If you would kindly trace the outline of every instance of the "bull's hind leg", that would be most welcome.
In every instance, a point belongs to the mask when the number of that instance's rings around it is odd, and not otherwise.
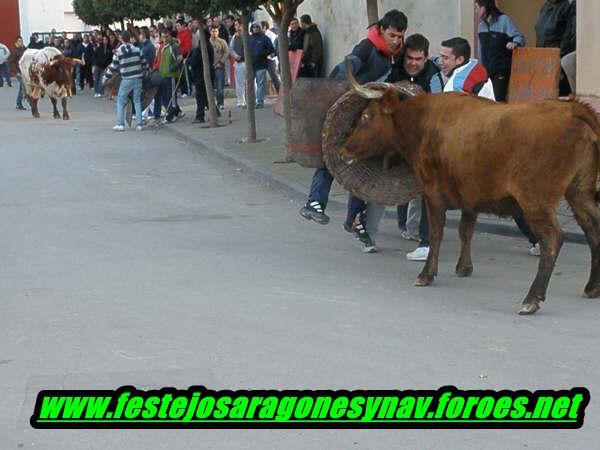
[[[50,97],[53,109],[53,118],[56,119],[60,119],[61,117],[57,107],[57,102],[56,98],[52,97]]]
[[[519,315],[529,315],[534,314],[541,308],[541,302],[545,301],[548,284],[554,269],[556,260],[563,243],[563,234],[554,209],[546,211],[533,211],[523,208],[526,219],[535,235],[539,237],[541,254],[537,274],[529,291],[522,303],[522,307],[519,311]]]
[[[477,215],[471,212],[463,210],[461,216],[459,228],[459,234],[461,241],[461,253],[456,268],[456,274],[460,277],[468,277],[472,275],[473,271],[473,266],[471,256],[471,243],[474,232]]]
[[[565,196],[571,208],[578,223],[585,233],[591,252],[591,271],[589,280],[584,291],[584,297],[591,298],[596,298],[600,297],[600,212],[595,201],[595,185],[592,182],[586,192],[574,185],[570,187]]]
[[[428,286],[432,284],[438,272],[438,260],[446,217],[446,209],[443,203],[440,199],[428,197],[424,197],[429,222],[430,248],[427,261],[416,281],[415,285],[421,287]]]
[[[69,120],[70,118],[67,107],[67,99],[66,97],[62,97],[61,101],[63,112],[63,119],[65,120]]]

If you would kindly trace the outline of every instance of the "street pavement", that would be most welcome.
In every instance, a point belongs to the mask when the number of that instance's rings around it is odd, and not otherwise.
[[[49,101],[43,99],[39,121],[14,109],[15,89],[0,88],[0,213],[0,330],[0,449],[140,449],[257,448],[314,449],[431,448],[523,449],[596,448],[600,435],[600,364],[598,357],[600,302],[580,297],[589,272],[589,251],[584,245],[568,243],[563,247],[545,304],[537,317],[517,317],[518,304],[533,278],[538,259],[528,255],[525,239],[478,233],[473,244],[475,272],[471,279],[457,279],[452,272],[459,252],[456,231],[448,228],[442,249],[439,276],[432,288],[412,287],[422,264],[406,262],[405,255],[415,244],[400,239],[393,220],[383,221],[379,254],[363,255],[356,241],[341,228],[345,210],[333,208],[331,224],[324,228],[297,215],[300,199],[232,159],[227,160],[208,147],[196,146],[165,128],[113,133],[114,104],[85,92],[70,100],[71,121],[53,120]],[[36,395],[42,389],[115,389],[123,384],[144,388],[204,386],[215,389],[432,389],[451,384],[463,389],[565,389],[586,386],[593,395],[582,430],[34,430],[28,425]],[[192,129],[189,115],[176,129]],[[277,142],[262,142],[265,152]],[[234,131],[228,137],[232,143],[240,136]],[[273,111],[258,111],[263,119]]]

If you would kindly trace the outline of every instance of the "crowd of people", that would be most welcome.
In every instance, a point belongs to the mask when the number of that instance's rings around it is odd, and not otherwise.
[[[29,43],[26,47],[21,37],[17,38],[12,48],[0,43],[0,87],[5,81],[12,86],[10,74],[20,80],[18,62],[26,48],[37,49],[54,46],[67,56],[85,60],[86,65],[76,65],[73,70],[72,94],[76,95],[78,90],[93,89],[96,99],[104,96],[103,80],[119,71],[119,50],[122,45],[139,49],[145,65],[141,74],[126,75],[135,78],[149,77],[152,72],[160,73],[160,84],[151,113],[155,119],[171,123],[183,116],[177,102],[178,96],[185,98],[195,93],[197,108],[194,123],[205,122],[205,112],[208,107],[208,99],[203,73],[203,62],[200,47],[200,32],[206,33],[212,80],[215,91],[217,107],[223,109],[226,87],[235,87],[237,107],[246,107],[246,68],[242,38],[241,20],[230,15],[186,22],[183,18],[150,26],[138,27],[131,26],[126,30],[114,30],[103,27],[88,33],[59,33],[54,30],[43,39],[36,33],[31,35]],[[268,74],[276,92],[280,87],[278,52],[279,30],[266,21],[252,23],[250,28],[249,49],[252,59],[256,88],[256,108],[264,108]],[[317,27],[308,15],[303,15],[300,21],[293,19],[297,29],[288,35],[292,50],[304,50],[304,56],[301,66],[301,76],[320,76],[323,68],[323,53],[322,38]],[[19,80],[19,93],[16,100],[17,109],[26,109],[23,103],[23,86]],[[117,123],[116,130],[120,130],[122,124]]]
[[[208,103],[199,33],[205,33],[212,78],[216,93],[216,106],[220,109],[224,104],[224,90],[227,85],[235,86],[237,107],[246,107],[246,65],[241,22],[232,15],[187,22],[183,19],[148,27],[133,27],[121,32],[103,28],[82,36],[52,33],[43,43],[33,34],[27,48],[57,47],[68,56],[85,59],[87,65],[74,67],[73,93],[87,85],[100,98],[103,94],[103,81],[118,72],[122,79],[117,98],[117,131],[125,130],[123,109],[129,95],[133,94],[137,129],[143,129],[143,112],[140,100],[143,74],[152,72],[158,74],[158,90],[152,107],[144,111],[155,119],[170,123],[184,116],[177,102],[178,93],[183,97],[195,94],[197,107],[194,122],[204,123]],[[506,101],[510,77],[512,53],[515,48],[526,45],[525,38],[511,18],[499,9],[494,0],[474,0],[478,19],[478,59],[473,58],[471,47],[466,39],[459,37],[443,40],[437,57],[430,57],[429,40],[420,33],[405,38],[409,20],[401,11],[391,10],[368,29],[367,36],[355,46],[348,58],[352,72],[359,82],[381,81],[396,82],[406,80],[416,83],[429,93],[460,91],[499,101]],[[545,0],[535,27],[537,47],[559,47],[565,76],[561,86],[562,96],[575,90],[576,0]],[[281,32],[267,22],[253,22],[250,27],[249,45],[256,85],[256,108],[264,108],[267,75],[277,90],[280,85],[277,51]],[[308,14],[292,20],[286,35],[291,52],[303,50],[298,75],[302,77],[319,77],[324,75],[323,39],[317,26]],[[344,229],[352,234],[362,243],[364,252],[376,252],[375,236],[384,210],[382,205],[367,204],[351,194]],[[426,261],[429,251],[427,215],[421,199],[397,207],[402,238],[419,241],[418,249],[406,255],[409,260]],[[321,224],[330,222],[325,212],[333,178],[325,167],[315,171],[307,203],[299,212],[303,217]],[[0,43],[0,86],[11,83],[6,66],[7,61],[14,67],[25,49],[21,38],[17,38],[12,51]],[[521,213],[513,218],[531,245],[530,254],[539,255],[538,241]],[[340,79],[346,76],[341,62],[331,72],[330,77]],[[21,82],[16,107],[23,110]]]

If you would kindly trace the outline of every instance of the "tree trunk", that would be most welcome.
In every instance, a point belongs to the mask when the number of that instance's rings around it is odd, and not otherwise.
[[[290,152],[290,135],[292,123],[291,112],[291,99],[292,79],[289,55],[289,44],[287,38],[287,32],[289,25],[297,10],[297,6],[285,11],[282,18],[274,18],[277,22],[280,31],[278,43],[280,65],[283,89],[283,108],[285,125],[286,147],[286,153],[285,158],[287,162],[292,161],[292,156]]]
[[[125,30],[125,26],[124,19],[122,19],[120,20],[121,30],[123,31]]]
[[[244,57],[246,65],[247,96],[246,100],[247,106],[248,128],[248,142],[257,142],[257,136],[255,110],[256,97],[254,83],[255,83],[254,78],[255,77],[253,67],[252,58],[249,46],[249,27],[251,11],[247,10],[242,13],[242,38],[244,49]]]
[[[375,24],[375,23],[379,21],[378,5],[378,1],[376,0],[366,0],[367,6],[367,13],[369,25]]]
[[[210,122],[210,127],[218,127],[218,119],[215,98],[215,94],[213,88],[210,63],[208,51],[208,42],[205,30],[201,27],[199,31],[199,34],[201,49],[203,64],[203,73],[207,94]]]

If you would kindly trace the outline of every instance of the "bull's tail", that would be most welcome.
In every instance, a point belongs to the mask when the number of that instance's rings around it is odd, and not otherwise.
[[[578,100],[574,100],[574,116],[587,124],[595,135],[595,147],[597,154],[597,159],[598,181],[597,186],[600,187],[600,119],[594,110],[588,105]],[[600,204],[600,190],[597,190],[596,195],[596,202]]]

